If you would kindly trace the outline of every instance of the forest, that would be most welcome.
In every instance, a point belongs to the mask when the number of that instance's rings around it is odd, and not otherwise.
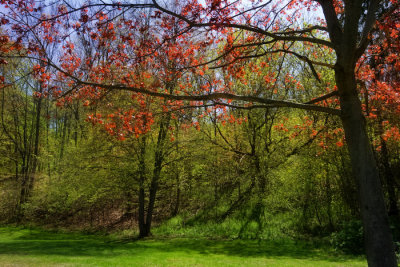
[[[62,0],[0,0],[0,265],[11,266],[223,266],[397,266],[400,255],[400,119],[400,0],[164,0]]]

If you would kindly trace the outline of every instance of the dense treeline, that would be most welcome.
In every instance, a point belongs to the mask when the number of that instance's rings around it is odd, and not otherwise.
[[[174,217],[179,218],[179,226],[190,227],[210,224],[223,225],[224,230],[213,234],[245,238],[279,238],[283,236],[294,238],[309,236],[330,236],[338,247],[349,245],[353,252],[360,251],[361,240],[342,243],[349,236],[360,239],[359,210],[355,183],[352,175],[347,152],[343,147],[343,134],[336,118],[311,112],[277,109],[228,109],[224,112],[204,113],[207,108],[185,109],[164,113],[157,110],[157,103],[148,99],[146,105],[152,106],[155,114],[151,130],[138,136],[132,135],[121,138],[114,136],[98,122],[103,114],[119,115],[111,112],[130,104],[128,94],[120,92],[108,95],[105,100],[90,105],[76,101],[62,107],[50,98],[36,97],[40,87],[35,80],[30,80],[16,67],[30,62],[20,61],[15,63],[15,67],[3,71],[7,77],[19,80],[14,85],[4,88],[1,93],[1,222],[17,222],[95,230],[135,229],[141,236],[148,236],[152,225],[159,225]],[[370,135],[376,142],[375,151],[380,163],[386,199],[395,227],[398,214],[397,208],[399,163],[397,158],[398,142],[392,139],[379,138],[382,124],[371,120]],[[287,65],[285,81],[287,88],[285,94],[291,94],[295,97],[305,97],[289,82],[291,67]],[[254,84],[263,83],[249,71],[248,77]],[[299,73],[296,79],[310,79],[306,73]],[[313,90],[324,90],[324,85],[316,85]],[[239,90],[242,83],[234,81]],[[115,106],[110,107],[111,98]]]

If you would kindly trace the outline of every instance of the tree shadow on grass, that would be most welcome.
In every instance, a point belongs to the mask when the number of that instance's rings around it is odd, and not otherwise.
[[[320,261],[321,260],[335,262],[344,262],[354,260],[354,256],[347,255],[333,251],[332,249],[326,246],[321,246],[317,247],[311,243],[300,241],[285,240],[279,241],[261,240],[263,241],[251,240],[213,240],[201,239],[197,240],[183,239],[175,239],[173,240],[167,240],[160,249],[167,251],[186,251],[189,253],[193,251],[202,254],[222,254],[231,256],[248,257],[254,258],[258,257],[275,258],[281,258],[304,259]]]
[[[92,235],[86,235],[70,233],[55,233],[35,230],[33,231],[22,231],[16,236],[11,235],[3,241],[1,237],[6,235],[6,232],[0,230],[0,255],[23,255],[42,256],[53,255],[69,257],[89,256],[90,257],[110,257],[143,255],[146,254],[150,256],[154,253],[174,253],[179,252],[189,255],[193,254],[210,255],[222,255],[244,257],[288,258],[297,259],[319,260],[337,262],[344,262],[355,259],[352,257],[337,253],[326,247],[316,247],[310,243],[299,241],[298,242],[289,240],[283,241],[229,240],[189,239],[184,238],[178,239],[154,239],[135,241],[122,242],[105,237]]]

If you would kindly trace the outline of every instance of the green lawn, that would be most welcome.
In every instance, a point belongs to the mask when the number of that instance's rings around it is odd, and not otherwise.
[[[33,229],[27,229],[8,227],[1,227],[0,232],[0,266],[219,266],[349,266],[366,266],[366,261],[362,258],[340,254],[329,248],[317,248],[310,243],[289,241],[281,242],[244,240],[217,240],[177,238],[173,239],[153,239],[138,241],[123,241],[109,237],[94,235],[86,235],[74,233],[56,233]]]

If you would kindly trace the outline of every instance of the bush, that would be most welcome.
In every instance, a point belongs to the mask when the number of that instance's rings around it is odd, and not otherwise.
[[[335,249],[340,250],[346,253],[355,254],[364,254],[364,240],[363,229],[361,221],[357,220],[352,220],[342,224],[341,230],[331,235],[331,243]]]

